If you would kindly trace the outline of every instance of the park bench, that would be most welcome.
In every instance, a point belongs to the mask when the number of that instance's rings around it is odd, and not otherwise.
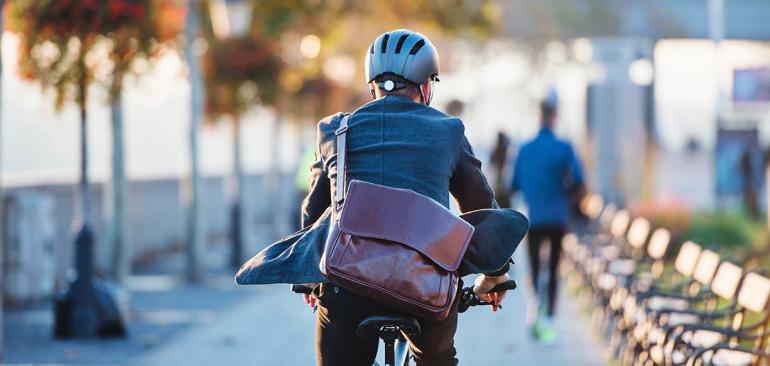
[[[710,286],[720,264],[720,258],[718,254],[710,250],[704,250],[698,245],[692,242],[685,242],[680,248],[674,263],[674,273],[669,284],[663,284],[659,281],[646,284],[640,283],[626,299],[623,305],[623,321],[618,327],[618,341],[616,353],[624,364],[628,364],[626,360],[636,359],[657,341],[658,333],[657,328],[653,328],[650,318],[654,312],[666,309],[688,309],[696,302],[703,302],[715,296],[710,290]]]
[[[679,336],[683,328],[689,325],[716,322],[728,319],[740,313],[741,309],[734,296],[739,292],[744,275],[744,271],[737,265],[728,261],[724,261],[719,264],[707,290],[695,295],[683,295],[670,298],[676,301],[667,301],[656,307],[647,305],[644,320],[639,322],[629,334],[633,335],[635,349],[627,348],[628,351],[633,351],[634,359],[650,359],[657,364],[667,364],[669,359],[674,363],[682,362],[678,354],[666,352],[669,340]],[[713,262],[715,253],[708,251],[704,251],[699,259],[705,263],[703,267],[710,270]],[[713,338],[699,337],[693,341],[698,345],[707,345],[713,342]],[[708,273],[700,273],[696,270],[700,283]]]
[[[665,228],[653,228],[649,221],[641,217],[633,218],[628,211],[604,200],[599,195],[590,195],[581,202],[581,210],[587,219],[583,228],[565,236],[563,244],[565,260],[561,270],[570,288],[578,291],[582,304],[590,308],[597,324],[604,333],[622,365],[736,365],[770,365],[770,281],[763,273],[747,272],[732,260],[724,260],[715,252],[690,241],[685,242],[679,247],[672,265],[665,261],[672,246],[671,233]]]
[[[606,322],[604,332],[610,335],[610,346],[619,352],[626,330],[634,323],[629,323],[625,318],[626,304],[630,301],[635,302],[639,295],[644,296],[657,288],[661,277],[665,270],[665,257],[671,242],[671,234],[667,229],[657,228],[649,237],[644,254],[639,254],[634,263],[628,265],[627,273],[613,274],[615,284],[612,288],[607,303],[605,313]],[[642,244],[638,243],[636,248],[642,248]]]
[[[669,355],[677,351],[682,352],[682,345],[687,344],[693,351],[685,365],[689,366],[704,365],[734,366],[767,365],[770,361],[770,354],[767,349],[770,341],[770,279],[757,273],[749,273],[744,278],[741,289],[737,296],[737,302],[742,309],[732,319],[730,326],[718,326],[706,324],[696,324],[683,327],[679,336],[675,338],[667,348]],[[719,341],[709,345],[692,345],[699,334],[710,335],[711,339]],[[756,319],[747,323],[746,319]]]
[[[643,260],[643,252],[650,230],[650,222],[643,218],[637,218],[631,221],[628,212],[620,209],[616,214],[610,226],[610,232],[613,239],[605,245],[595,247],[588,263],[588,281],[592,295],[590,303],[594,310],[592,315],[595,322],[600,328],[607,324],[609,314],[605,311],[615,290],[619,286],[624,286],[628,279],[633,276],[637,269],[637,265]]]
[[[629,293],[622,298],[612,302],[615,307],[622,299],[622,309],[616,309],[622,313],[615,331],[623,338],[627,330],[633,329],[641,321],[646,320],[646,311],[659,309],[665,306],[669,307],[682,306],[683,302],[679,297],[684,295],[697,296],[702,287],[700,282],[693,277],[693,273],[698,269],[700,273],[699,277],[704,283],[708,284],[718,265],[718,256],[712,252],[707,253],[704,257],[716,256],[717,261],[710,263],[708,259],[701,262],[698,268],[699,259],[704,250],[697,244],[690,241],[684,243],[680,248],[674,263],[674,271],[671,275],[671,280],[665,284],[661,283],[660,278],[665,270],[665,266],[662,240],[658,244],[656,239],[651,239],[652,244],[647,248],[651,258],[657,258],[650,271],[650,276],[641,276],[629,289]]]
[[[624,236],[630,221],[630,214],[625,210],[616,210],[615,204],[608,204],[603,209],[600,215],[593,220],[593,230],[579,234],[568,234],[564,239],[563,244],[565,264],[562,268],[568,275],[568,284],[574,289],[578,290],[581,303],[587,306],[596,302],[597,290],[596,285],[599,276],[604,272],[607,262],[619,255],[626,244]]]
[[[577,243],[579,247],[576,259],[576,266],[582,276],[583,280],[591,292],[598,290],[597,285],[600,277],[604,272],[609,261],[616,258],[623,252],[627,245],[627,243],[624,237],[629,225],[630,217],[628,211],[624,210],[614,211],[608,227],[604,225],[607,229],[592,235],[583,236]]]
[[[649,238],[651,244],[653,237],[649,235],[650,229],[649,221],[641,217],[637,217],[631,223],[626,236],[626,246],[617,250],[614,257],[604,257],[607,261],[605,268],[597,277],[595,285],[597,296],[597,301],[594,308],[594,316],[600,329],[610,327],[615,323],[615,318],[622,303],[622,298],[627,292],[628,288],[635,280],[636,276],[647,274],[642,270],[645,264],[649,264],[654,258],[646,257],[644,250]],[[654,238],[657,244],[667,246],[670,235],[664,230],[657,230]]]
[[[679,325],[671,328],[667,331],[665,343],[655,347],[652,353],[653,359],[657,365],[682,365],[705,361],[710,364],[727,365],[756,365],[762,357],[767,361],[766,349],[768,334],[768,298],[770,294],[770,280],[755,272],[745,274],[738,291],[728,299],[736,304],[734,311],[725,313],[720,317],[705,318],[703,321]]]

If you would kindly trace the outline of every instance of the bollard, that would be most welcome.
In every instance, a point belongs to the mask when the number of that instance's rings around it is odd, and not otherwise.
[[[70,284],[67,290],[56,298],[54,305],[55,320],[54,331],[54,337],[59,338],[121,337],[126,335],[126,330],[114,297],[103,283],[93,279],[92,271],[93,267],[93,254],[94,236],[88,225],[83,225],[75,240],[77,277]]]

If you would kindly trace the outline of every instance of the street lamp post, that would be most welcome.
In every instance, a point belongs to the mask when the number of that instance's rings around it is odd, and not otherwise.
[[[81,126],[80,135],[80,157],[81,169],[80,173],[81,209],[81,227],[75,238],[75,268],[78,276],[69,284],[67,291],[57,297],[54,306],[55,317],[54,330],[54,336],[58,338],[84,338],[126,336],[126,330],[118,306],[109,290],[100,282],[94,280],[93,276],[94,254],[94,236],[89,224],[89,200],[87,127],[86,90],[87,86],[86,79],[82,76],[78,86],[83,94],[83,99],[80,111]],[[85,62],[81,59],[78,66],[82,69],[79,75],[85,75]]]
[[[245,227],[243,223],[244,185],[244,177],[242,164],[241,143],[241,117],[236,115],[232,117],[233,131],[233,176],[230,186],[232,201],[230,215],[230,230],[231,248],[230,265],[236,269],[240,267],[243,255],[243,235]],[[240,37],[246,35],[249,27],[250,10],[248,2],[241,0],[216,0],[211,2],[212,25],[215,35],[218,39],[225,39],[231,37]]]
[[[201,184],[199,154],[199,137],[198,132],[203,109],[203,83],[201,75],[201,67],[199,58],[205,49],[205,41],[198,35],[199,31],[198,21],[200,0],[188,0],[188,11],[185,28],[186,43],[185,48],[185,57],[188,65],[191,93],[190,127],[188,133],[190,153],[190,173],[185,186],[185,203],[187,218],[187,240],[186,257],[187,261],[186,276],[189,282],[195,283],[200,281],[204,245],[201,198]]]
[[[717,140],[719,140],[719,132],[725,125],[725,102],[721,79],[722,59],[720,50],[722,41],[724,37],[724,0],[708,0],[707,4],[708,18],[708,34],[714,46],[714,86],[716,93],[716,100],[714,114],[715,125],[717,132]],[[725,201],[717,189],[716,196],[716,202],[718,210],[723,210],[725,206]]]
[[[5,250],[3,234],[0,231],[0,330],[3,330],[3,305],[4,297],[3,295],[5,290],[3,285],[4,281],[3,276],[4,268],[3,264],[4,260],[4,250]],[[4,203],[2,187],[0,185],[0,227],[3,227],[3,208]],[[0,331],[0,362],[2,362],[4,353],[4,341],[2,331]],[[0,47],[2,44],[2,37],[4,30],[3,17],[0,15]],[[2,85],[2,53],[0,49],[0,85]],[[0,0],[0,14],[4,14],[4,0]],[[2,94],[2,89],[0,86],[0,101]],[[2,110],[0,107],[0,115]],[[0,144],[0,151],[2,146]]]

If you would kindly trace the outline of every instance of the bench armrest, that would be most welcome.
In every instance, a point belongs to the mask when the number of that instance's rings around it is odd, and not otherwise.
[[[657,310],[650,312],[650,316],[658,319],[665,314],[672,314],[676,313],[683,314],[694,315],[702,319],[713,319],[725,317],[730,316],[735,314],[739,311],[733,308],[721,309],[711,312],[706,312],[687,309],[680,309],[665,308]]]
[[[695,351],[690,358],[687,363],[688,366],[694,366],[698,360],[702,360],[705,355],[710,352],[715,352],[721,350],[730,350],[742,352],[751,354],[756,356],[763,357],[770,357],[770,354],[764,351],[760,350],[754,350],[743,346],[737,345],[732,345],[725,343],[722,343],[706,348],[700,348]]]
[[[639,302],[655,297],[662,297],[681,300],[684,300],[692,302],[697,302],[706,299],[706,296],[699,294],[693,296],[675,292],[663,291],[647,291],[647,292],[636,294],[637,302]]]
[[[685,325],[673,326],[666,330],[664,342],[670,343],[675,346],[681,344],[686,344],[682,340],[682,338],[685,334],[700,331],[707,331],[719,333],[727,337],[738,336],[740,333],[728,328],[726,328],[711,324],[687,324]],[[675,336],[673,332],[677,332]]]

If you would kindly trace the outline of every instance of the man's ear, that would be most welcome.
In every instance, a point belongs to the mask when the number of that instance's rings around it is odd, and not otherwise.
[[[373,81],[368,84],[369,88],[371,94],[373,99],[377,99],[375,89],[375,85],[376,85],[374,81]]]
[[[419,88],[420,88],[421,96],[423,100],[423,104],[428,105],[430,105],[432,99],[432,95],[431,95],[433,91],[431,87],[431,80],[427,80],[421,84]]]

